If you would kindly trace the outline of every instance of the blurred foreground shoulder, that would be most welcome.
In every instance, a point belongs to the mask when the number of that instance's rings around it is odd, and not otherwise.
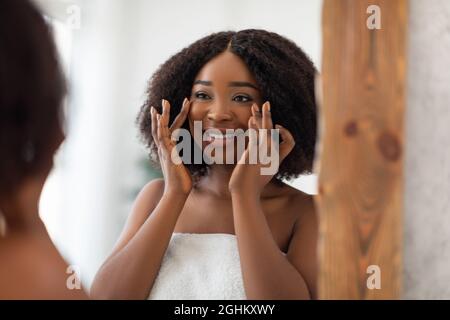
[[[69,269],[67,264],[47,237],[25,236],[27,237],[17,237],[8,240],[0,246],[0,299],[55,299],[59,300],[74,299],[88,299],[79,279],[75,273],[77,270]]]

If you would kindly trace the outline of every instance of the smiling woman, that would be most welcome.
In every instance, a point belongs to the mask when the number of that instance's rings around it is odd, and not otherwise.
[[[312,169],[316,131],[316,115],[314,93],[314,79],[315,69],[311,61],[297,45],[275,33],[253,29],[237,32],[219,32],[201,39],[169,59],[153,76],[148,89],[148,98],[141,110],[138,120],[143,140],[149,148],[151,157],[158,163],[165,179],[150,182],[140,193],[124,230],[112,253],[98,273],[91,289],[91,294],[98,298],[205,299],[306,299],[316,297],[316,245],[317,223],[312,197],[285,184],[282,178],[293,178]],[[254,130],[260,133],[255,139],[250,136],[244,152],[234,159],[248,160],[257,145],[265,144],[273,148],[273,140],[266,132],[275,128],[279,130],[282,141],[276,149],[281,163],[278,171],[268,175],[260,174],[265,165],[260,158],[254,165],[244,160],[234,164],[174,163],[171,158],[176,146],[171,136],[176,129],[183,128],[191,132],[192,148],[207,149],[213,144],[237,144],[236,139],[219,139],[213,137],[208,141],[198,140],[195,136],[195,122],[223,134],[228,130]]]
[[[239,127],[247,127],[246,119],[250,116],[250,108],[253,102],[259,105],[269,100],[272,107],[271,114],[274,121],[292,132],[296,141],[295,147],[281,166],[276,178],[294,178],[303,173],[310,173],[312,169],[316,132],[316,115],[314,93],[314,75],[316,70],[308,57],[296,44],[274,33],[261,30],[245,30],[238,32],[223,32],[214,34],[199,40],[172,57],[154,74],[148,89],[148,97],[139,115],[140,130],[144,141],[154,155],[158,154],[151,135],[150,107],[154,106],[160,113],[162,109],[161,99],[169,99],[171,103],[171,123],[179,112],[184,98],[190,97],[192,105],[210,105],[218,102],[217,91],[221,85],[224,89],[219,98],[223,96],[226,90],[228,100],[235,106],[248,106],[237,111],[240,119]],[[206,165],[187,165],[187,167],[194,176],[206,174]],[[186,122],[183,127],[192,131],[191,122]],[[194,108],[191,113],[199,110]],[[219,117],[228,117],[223,114]]]

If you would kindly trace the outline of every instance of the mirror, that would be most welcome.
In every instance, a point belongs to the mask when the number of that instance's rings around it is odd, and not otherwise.
[[[194,42],[214,32],[255,28],[277,33],[292,41],[310,57],[316,68],[320,71],[321,49],[321,16],[322,0],[284,1],[280,3],[272,0],[239,2],[235,1],[151,1],[137,0],[132,3],[123,0],[105,1],[94,0],[78,1],[38,0],[38,4],[42,7],[55,32],[55,37],[69,83],[69,93],[66,103],[66,139],[56,155],[54,167],[45,186],[40,205],[40,213],[52,239],[68,262],[76,268],[85,287],[90,288],[96,274],[118,240],[140,190],[151,180],[162,177],[161,172],[151,167],[144,144],[140,141],[136,117],[145,101],[148,82],[157,68],[173,55]],[[316,176],[304,175],[286,183],[308,195],[317,194]],[[277,231],[288,228],[271,220],[270,225]],[[212,206],[207,209],[214,211],[213,203],[205,202]],[[196,225],[202,225],[201,219]]]

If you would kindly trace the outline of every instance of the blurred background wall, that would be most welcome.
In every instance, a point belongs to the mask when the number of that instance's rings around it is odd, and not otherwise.
[[[408,84],[408,98],[406,114],[406,137],[404,239],[404,299],[450,299],[450,214],[450,129],[450,73],[450,0],[410,0]]]
[[[135,118],[144,98],[144,92],[148,79],[160,64],[184,47],[203,36],[216,31],[261,28],[276,32],[289,38],[301,46],[319,68],[321,56],[321,0],[246,0],[187,1],[175,0],[158,1],[154,0],[36,0],[46,13],[55,30],[55,34],[70,84],[70,94],[67,100],[67,138],[56,158],[56,165],[44,190],[41,206],[41,214],[51,236],[69,263],[79,267],[83,283],[88,287],[101,264],[108,255],[119,235],[136,194],[144,184],[160,174],[149,169],[146,159],[146,154],[137,137]],[[316,194],[316,176],[300,177],[291,184],[307,193]],[[80,20],[78,26],[76,21],[78,13]]]

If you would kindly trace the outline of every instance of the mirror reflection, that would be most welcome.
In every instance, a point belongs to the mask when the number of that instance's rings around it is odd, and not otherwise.
[[[23,20],[17,38],[28,48],[26,60],[33,58],[35,69],[6,69],[7,75],[21,75],[1,84],[2,120],[24,114],[27,121],[2,123],[2,137],[12,137],[19,131],[24,134],[16,140],[2,139],[2,150],[20,149],[17,157],[2,161],[1,211],[4,241],[0,241],[1,254],[8,254],[8,248],[22,247],[25,252],[44,252],[60,272],[44,275],[55,279],[55,291],[48,295],[80,298],[86,294],[100,299],[316,299],[317,258],[316,253],[317,219],[312,197],[317,193],[316,178],[312,171],[316,133],[316,111],[313,79],[320,68],[320,18],[322,1],[286,1],[281,5],[273,1],[217,2],[145,1],[77,1],[41,0],[33,2],[43,14],[38,16],[28,0],[16,5],[9,0],[2,3],[2,30],[12,27],[12,16]],[[16,49],[2,45],[2,66]],[[25,108],[18,113],[13,107],[26,96]],[[32,29],[43,44],[39,47],[30,36]],[[1,292],[2,296],[28,297],[16,292]],[[37,100],[45,90],[54,100]],[[33,88],[32,83],[38,86],[24,95],[17,87]],[[43,244],[28,244],[34,234]],[[83,290],[66,290],[68,283],[74,288],[82,284]],[[34,222],[37,210],[43,223]],[[57,58],[62,69],[54,71]],[[11,267],[20,260],[11,259]],[[72,273],[78,277],[67,281]]]

